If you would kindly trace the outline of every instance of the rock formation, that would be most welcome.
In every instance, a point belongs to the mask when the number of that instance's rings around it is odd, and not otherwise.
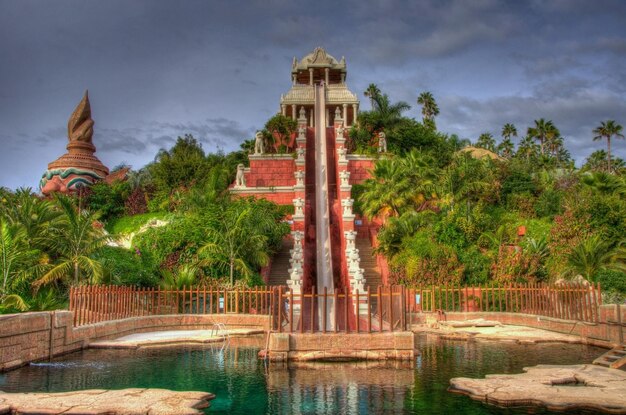
[[[40,182],[40,189],[43,194],[48,195],[54,192],[68,193],[74,191],[83,186],[88,186],[105,178],[109,173],[109,169],[94,155],[96,149],[92,142],[94,122],[91,117],[91,110],[87,90],[83,98],[70,117],[68,123],[68,143],[67,147],[68,152],[48,165],[48,170],[44,173]]]
[[[543,406],[550,410],[564,411],[581,409],[595,412],[617,413],[622,414],[626,413],[626,372],[616,369],[611,369],[593,365],[573,365],[569,366],[549,365],[540,365],[523,369],[525,373],[504,375],[487,375],[485,379],[455,378],[450,380],[450,391],[465,394],[476,400],[500,406]]]

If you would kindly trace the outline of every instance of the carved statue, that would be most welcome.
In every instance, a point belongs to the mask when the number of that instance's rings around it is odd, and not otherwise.
[[[304,186],[304,179],[305,175],[304,171],[299,170],[294,173],[296,180],[296,186],[300,187],[303,186]]]
[[[303,106],[301,106],[299,112],[299,119],[302,119],[306,120],[306,112]]]
[[[237,169],[236,178],[236,182],[235,186],[238,187],[246,187],[245,177],[244,172],[244,165],[242,164],[238,164]]]
[[[290,262],[293,268],[302,268],[303,256],[303,251],[301,250],[297,250],[292,253],[292,258],[291,256]]]
[[[298,147],[296,151],[297,151],[297,160],[300,161],[304,161],[305,152],[305,148],[303,147]]]
[[[264,141],[262,132],[258,131],[257,131],[255,135],[255,142],[254,153],[257,154],[262,154],[265,152],[264,149]]]
[[[302,126],[301,125],[298,129],[298,138],[302,139],[306,138],[306,127]]]
[[[291,270],[290,279],[293,281],[300,281],[302,278],[303,271],[302,268],[299,268],[295,267]]]
[[[344,138],[344,130],[343,123],[341,123],[338,128],[337,127],[336,134],[337,138]]]
[[[386,134],[382,131],[378,133],[378,137],[379,141],[378,150],[379,153],[386,153],[387,151],[387,145]]]
[[[335,110],[335,120],[342,119],[341,111],[339,107],[337,106]]]
[[[355,240],[357,235],[357,231],[345,231],[344,233],[346,240],[346,254],[350,251],[355,248]]]
[[[294,246],[300,246],[302,241],[304,237],[304,233],[301,231],[292,231],[291,233],[293,237],[294,241]]]
[[[343,216],[351,216],[353,215],[352,208],[354,201],[354,199],[342,199],[341,203],[344,208],[343,212]]]
[[[87,91],[86,90],[84,96],[70,117],[68,123],[68,138],[70,143],[78,141],[88,143],[92,143],[94,121],[91,118],[91,109]]]
[[[381,153],[386,153],[387,151],[387,136],[384,131],[382,131],[378,133],[378,152]]]
[[[346,161],[347,149],[343,147],[341,147],[337,149],[337,151],[339,155],[339,161]]]
[[[360,259],[359,250],[357,249],[352,249],[347,255],[349,264],[348,267],[349,272],[351,273],[359,269],[360,267]]]
[[[303,210],[304,204],[304,199],[300,198],[298,198],[293,200],[295,211],[294,216],[304,216]]]
[[[340,172],[339,177],[340,175],[341,182],[340,186],[349,186],[349,182],[350,172],[346,170],[347,171],[344,171]]]

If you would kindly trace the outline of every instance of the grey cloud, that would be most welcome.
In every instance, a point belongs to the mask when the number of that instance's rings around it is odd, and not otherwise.
[[[114,151],[118,151],[131,154],[137,154],[146,150],[147,146],[145,142],[138,138],[138,128],[132,128],[121,130],[117,129],[101,128],[94,133],[94,141],[97,141],[97,147],[100,152]]]
[[[136,167],[151,160],[159,148],[169,148],[179,136],[190,133],[203,143],[205,151],[236,150],[243,139],[250,138],[277,109],[279,96],[290,87],[289,73],[292,55],[300,58],[319,45],[337,58],[346,57],[349,69],[348,84],[362,100],[361,109],[370,108],[362,93],[369,83],[376,83],[395,100],[404,100],[415,107],[407,114],[420,118],[415,100],[419,91],[432,90],[441,107],[439,129],[475,139],[478,133],[489,130],[496,135],[504,122],[515,122],[521,129],[538,117],[552,118],[569,137],[573,154],[584,154],[586,145],[602,146],[588,140],[590,130],[600,121],[611,117],[623,123],[626,87],[626,29],[624,21],[626,2],[618,0],[560,0],[523,2],[510,0],[377,0],[317,1],[314,6],[289,0],[217,1],[190,0],[180,3],[162,0],[57,1],[53,3],[32,0],[0,1],[0,55],[7,64],[0,65],[0,139],[7,150],[0,154],[0,187],[35,183],[47,163],[64,152],[66,120],[86,87],[90,90],[99,158],[112,167],[124,159]]]
[[[592,142],[592,130],[599,125],[601,121],[612,118],[619,120],[619,115],[626,113],[626,102],[614,96],[595,92],[591,90],[585,90],[573,96],[547,100],[537,97],[500,97],[483,101],[459,96],[441,97],[441,115],[437,125],[445,131],[454,132],[473,141],[483,132],[491,132],[494,136],[499,137],[502,126],[508,122],[515,124],[521,137],[525,134],[527,127],[532,125],[534,119],[543,118],[552,120],[564,136],[566,145],[576,160],[580,163],[594,149],[603,148],[604,143]],[[624,146],[615,145],[615,152],[623,158],[626,154]]]

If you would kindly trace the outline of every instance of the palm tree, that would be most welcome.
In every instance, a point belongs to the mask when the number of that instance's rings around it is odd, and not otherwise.
[[[383,130],[388,133],[387,139],[389,140],[389,132],[393,130],[396,126],[402,122],[403,118],[402,113],[412,107],[405,102],[401,101],[391,104],[388,94],[378,94],[373,99],[373,110],[359,113],[359,124],[363,126],[369,133]]]
[[[495,151],[495,141],[491,133],[482,133],[479,137],[476,143],[476,146],[482,148],[486,149],[490,151]]]
[[[589,172],[581,176],[582,183],[597,192],[607,195],[615,194],[618,195],[626,195],[626,181],[621,176],[612,175],[602,171],[596,171],[594,172]]]
[[[26,235],[26,240],[31,247],[35,247],[42,248],[50,238],[50,233],[57,225],[61,214],[54,207],[51,201],[38,198],[29,188],[19,188],[10,198],[9,202],[3,207],[4,215],[8,223],[13,226],[19,226],[23,227]]]
[[[81,283],[81,273],[83,272],[91,278],[91,282],[97,281],[103,274],[102,264],[90,256],[107,243],[108,237],[101,229],[95,226],[96,217],[88,211],[77,209],[72,199],[66,196],[56,195],[55,200],[62,214],[59,226],[51,231],[50,247],[58,258],[58,262],[40,278],[33,283],[34,288],[59,280],[71,280],[72,275],[74,285]]]
[[[288,225],[278,221],[261,205],[244,200],[229,203],[225,206],[216,206],[207,214],[208,226],[206,231],[207,241],[199,250],[199,266],[215,266],[228,272],[231,285],[234,284],[235,272],[245,277],[250,277],[255,269],[268,264],[269,259],[271,235],[277,234],[284,235],[288,230]]]
[[[24,227],[19,225],[12,226],[0,217],[0,298],[0,304],[5,304],[11,301],[11,305],[21,308],[20,305],[25,303],[21,296],[14,292],[14,288],[18,288],[22,282],[28,280],[34,270],[37,266],[37,260],[40,252],[29,247],[27,243],[28,238]]]
[[[605,122],[601,122],[600,126],[593,130],[594,135],[593,140],[595,141],[600,140],[606,137],[607,143],[607,171],[611,174],[611,139],[613,136],[617,139],[624,139],[624,135],[622,134],[623,128],[620,124],[618,124],[613,120],[608,120]]]
[[[506,158],[511,158],[514,149],[514,145],[510,138],[507,137],[502,140],[502,142],[497,146],[497,150],[500,155]]]
[[[511,123],[506,123],[503,127],[501,134],[504,139],[511,139],[511,137],[517,137],[518,134],[515,125]]]
[[[529,162],[530,158],[536,156],[538,151],[537,146],[532,137],[528,135],[522,139],[519,144],[516,156],[520,156],[525,158]]]
[[[468,221],[471,208],[471,203],[485,197],[493,188],[493,179],[487,159],[476,160],[468,153],[458,153],[447,167],[440,181],[441,191],[442,197],[448,199],[452,212],[456,204],[465,201],[467,205],[467,215]]]
[[[543,157],[544,154],[544,148],[546,140],[549,139],[550,136],[557,135],[558,131],[551,120],[547,121],[542,118],[533,122],[535,123],[534,127],[529,127],[527,133],[528,136],[538,139],[540,143],[540,152]]]
[[[374,110],[374,105],[376,97],[378,97],[381,93],[380,89],[378,88],[376,84],[371,83],[365,91],[364,90],[364,95],[370,99],[371,109]]]
[[[409,210],[421,211],[427,209],[430,201],[436,198],[434,182],[437,176],[430,158],[413,149],[405,158],[382,159],[377,162],[370,178],[363,183],[363,191],[359,198],[364,213],[368,218],[380,217],[384,220],[389,217],[397,217]]]
[[[623,246],[613,247],[598,235],[594,235],[584,240],[567,255],[567,264],[563,274],[566,276],[572,276],[581,275],[588,280],[592,280],[598,271],[609,269],[613,270],[626,271],[626,251]]]
[[[380,230],[378,234],[378,246],[373,252],[384,255],[387,259],[391,259],[401,251],[403,240],[407,237],[413,236],[418,229],[430,223],[433,216],[436,215],[433,211],[427,211],[417,212],[410,210],[397,217],[390,217],[387,223]]]
[[[420,94],[417,99],[418,104],[422,105],[422,110],[423,120],[424,124],[428,124],[434,127],[435,125],[434,121],[434,117],[439,114],[439,109],[437,104],[431,92],[425,91]]]

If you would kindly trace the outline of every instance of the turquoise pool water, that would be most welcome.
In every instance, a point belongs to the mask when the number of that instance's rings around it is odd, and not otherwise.
[[[570,364],[590,362],[602,353],[603,349],[581,345],[552,344],[526,345],[479,342],[429,341],[423,339],[419,344],[420,355],[411,363],[334,363],[267,365],[257,359],[257,348],[232,346],[223,350],[218,347],[179,347],[171,349],[107,350],[86,350],[61,357],[50,363],[35,364],[0,375],[0,389],[7,392],[28,391],[62,391],[99,388],[149,387],[214,392],[217,396],[207,414],[376,414],[383,413],[406,414],[506,414],[551,413],[537,409],[503,409],[485,405],[447,391],[449,379],[458,376],[481,377],[488,373],[520,373],[523,367],[538,364]]]

